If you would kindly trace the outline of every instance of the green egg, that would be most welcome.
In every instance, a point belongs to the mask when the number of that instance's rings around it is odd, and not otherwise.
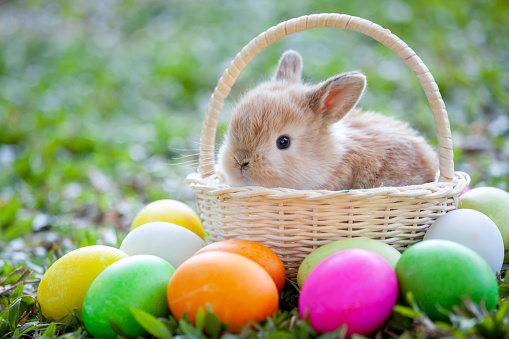
[[[476,304],[484,302],[488,311],[496,307],[498,296],[498,283],[495,275],[489,265],[479,254],[463,245],[447,240],[426,240],[412,246],[403,253],[396,266],[396,271],[401,297],[404,301],[408,292],[412,292],[417,305],[433,320],[448,321],[447,311],[452,311],[453,306],[462,306],[462,298],[467,297]]]
[[[310,253],[300,265],[297,276],[297,282],[300,288],[303,286],[304,282],[315,267],[326,258],[333,254],[343,250],[355,248],[369,250],[381,256],[395,269],[398,260],[401,256],[400,252],[389,245],[381,241],[367,238],[348,238],[331,242],[320,247]]]
[[[175,270],[167,261],[153,255],[136,255],[118,261],[108,267],[100,273],[90,286],[85,297],[83,308],[83,321],[86,329],[92,336],[100,338],[117,338],[117,334],[111,329],[110,319],[114,321],[130,339],[149,334],[137,323],[131,312],[131,306],[147,312],[156,317],[167,317],[170,312],[167,302],[166,293],[169,281]]]

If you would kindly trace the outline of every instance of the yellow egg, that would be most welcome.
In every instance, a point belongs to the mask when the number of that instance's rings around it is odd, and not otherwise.
[[[158,200],[151,203],[144,207],[136,216],[131,225],[130,231],[141,225],[151,222],[162,221],[176,224],[186,228],[193,232],[203,239],[206,239],[201,220],[191,207],[179,201],[168,199],[164,199],[162,200]]]
[[[77,249],[65,255],[59,259],[47,270],[42,279],[38,288],[37,299],[40,304],[42,314],[47,318],[58,320],[70,314],[76,307],[81,313],[86,292],[93,281],[106,267],[119,260],[129,256],[125,253],[113,247],[99,245],[95,245]]]

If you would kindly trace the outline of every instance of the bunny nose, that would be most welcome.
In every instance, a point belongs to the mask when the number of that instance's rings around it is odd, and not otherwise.
[[[248,164],[249,166],[250,160],[249,158],[239,158],[235,157],[235,160],[239,167],[240,173],[240,174],[244,176],[246,175],[247,168]]]
[[[248,166],[250,162],[250,159],[248,157],[242,156],[244,157],[234,157],[235,162],[239,165],[241,169],[242,169]]]

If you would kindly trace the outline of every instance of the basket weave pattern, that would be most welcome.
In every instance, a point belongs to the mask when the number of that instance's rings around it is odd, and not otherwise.
[[[294,280],[300,263],[314,249],[331,241],[352,237],[362,237],[382,240],[401,251],[412,244],[422,240],[426,230],[438,217],[457,207],[458,197],[471,180],[466,173],[454,172],[451,132],[446,110],[436,83],[429,71],[412,49],[388,30],[361,18],[339,14],[317,14],[289,20],[271,28],[254,39],[240,51],[222,75],[208,105],[202,131],[198,172],[188,176],[187,181],[197,193],[197,204],[206,229],[212,241],[236,238],[259,242],[273,249],[280,257],[285,265],[288,278]],[[329,27],[349,29],[368,35],[391,49],[406,63],[416,76],[425,92],[433,114],[438,138],[440,169],[440,179],[436,182],[419,185],[400,187],[386,187],[345,191],[296,190],[280,188],[246,187],[232,187],[220,185],[214,173],[214,147],[217,124],[224,102],[237,78],[250,61],[270,44],[290,34],[317,27]]]

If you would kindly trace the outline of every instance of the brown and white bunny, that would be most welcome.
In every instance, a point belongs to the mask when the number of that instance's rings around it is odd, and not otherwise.
[[[219,152],[216,172],[225,179],[227,184],[234,186],[248,186],[281,187],[297,189],[315,189],[338,190],[421,184],[434,181],[438,170],[437,156],[433,149],[405,123],[374,112],[363,112],[354,108],[366,88],[366,77],[358,72],[342,73],[316,85],[308,85],[301,82],[302,58],[296,51],[287,51],[281,58],[274,80],[262,83],[247,93],[233,110],[228,130]]]

